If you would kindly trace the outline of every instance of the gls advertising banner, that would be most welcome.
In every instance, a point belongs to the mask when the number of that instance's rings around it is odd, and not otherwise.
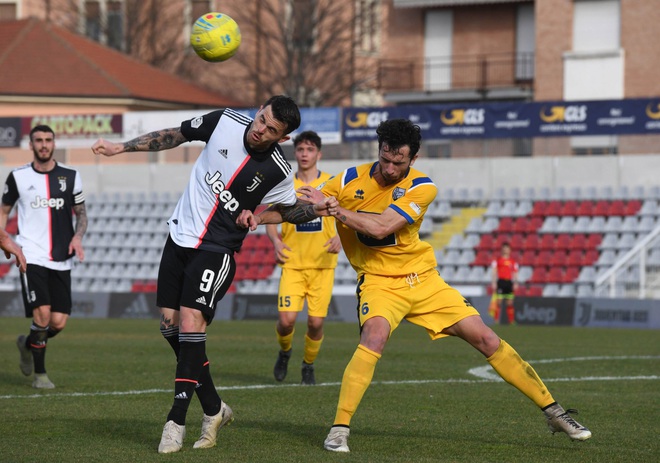
[[[557,136],[636,134],[649,134],[660,133],[660,98],[644,99],[594,101],[558,101],[523,103],[462,104],[441,105],[404,106],[381,108],[344,108],[342,124],[343,141],[367,141],[376,139],[375,129],[382,120],[396,118],[406,118],[419,125],[425,140],[433,140],[451,138],[523,138]]]

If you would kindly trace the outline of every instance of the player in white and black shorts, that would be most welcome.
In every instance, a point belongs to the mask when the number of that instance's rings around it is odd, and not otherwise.
[[[71,313],[71,269],[74,254],[82,261],[84,257],[82,239],[87,227],[87,219],[80,175],[76,170],[56,162],[53,158],[55,135],[50,127],[41,125],[33,128],[30,133],[30,147],[33,152],[33,162],[12,170],[5,183],[0,212],[0,226],[5,227],[12,208],[17,205],[18,231],[17,243],[21,246],[27,261],[27,272],[22,275],[21,282],[26,317],[33,319],[29,335],[18,336],[17,343],[20,354],[20,369],[27,376],[35,373],[33,388],[54,388],[46,373],[45,356],[48,339],[53,337],[63,330]],[[72,219],[72,211],[76,217],[75,230]]]
[[[124,143],[113,143],[100,139],[92,147],[93,153],[109,156],[131,151],[160,151],[173,148],[185,142],[196,140],[205,142],[206,146],[194,164],[189,182],[168,222],[170,235],[164,249],[158,276],[157,302],[161,310],[161,332],[172,347],[177,357],[173,405],[169,412],[158,449],[160,453],[177,452],[182,448],[187,410],[194,392],[198,396],[204,413],[201,436],[194,445],[195,449],[215,446],[217,429],[233,420],[233,412],[220,398],[211,378],[206,351],[206,329],[215,312],[215,305],[228,289],[235,272],[234,253],[239,251],[248,231],[236,225],[237,216],[244,210],[254,211],[260,204],[270,204],[282,211],[285,221],[303,223],[322,215],[329,215],[324,202],[313,206],[299,202],[294,190],[292,170],[285,158],[279,144],[289,139],[289,134],[300,125],[300,114],[296,103],[287,96],[274,96],[258,109],[254,120],[232,109],[219,110],[183,122],[180,127],[155,131]]]

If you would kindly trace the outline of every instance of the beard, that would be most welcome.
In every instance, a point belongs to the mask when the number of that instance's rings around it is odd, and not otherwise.
[[[49,162],[52,158],[54,153],[54,149],[46,153],[43,153],[37,150],[33,150],[34,157],[35,161],[39,162],[40,163],[45,163]]]

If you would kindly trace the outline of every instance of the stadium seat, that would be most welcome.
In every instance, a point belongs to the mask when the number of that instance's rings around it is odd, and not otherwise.
[[[531,266],[522,266],[519,268],[518,277],[518,281],[521,283],[526,283],[531,277],[533,273],[533,270]]]
[[[539,230],[538,229],[539,233],[557,233],[559,226],[559,217],[555,216],[547,216],[544,221],[543,224]]]
[[[621,216],[609,216],[606,222],[604,230],[605,233],[616,233],[620,232],[623,224],[623,220]]]
[[[569,283],[570,284],[562,284],[560,288],[558,294],[559,297],[574,297],[576,294],[576,290],[574,285]]]
[[[532,275],[530,279],[530,283],[541,284],[542,284],[546,283],[547,271],[545,267],[535,267],[533,271]]]
[[[584,248],[588,249],[596,249],[601,243],[603,239],[603,235],[601,234],[591,234],[587,236],[587,241]]]
[[[637,229],[638,232],[647,233],[651,231],[656,227],[658,223],[655,217],[650,215],[642,216],[639,221]]]
[[[481,228],[480,233],[492,233],[499,225],[499,219],[495,217],[489,217],[484,220]]]
[[[599,257],[599,253],[597,249],[587,249],[587,250],[583,258],[583,265],[592,265],[597,261]]]
[[[540,240],[539,235],[535,233],[531,234],[528,234],[525,238],[522,245],[522,249],[525,250],[530,250],[535,252],[538,248],[539,250]]]
[[[481,237],[479,244],[477,245],[477,249],[480,250],[492,250],[494,247],[494,239],[492,235],[490,234],[482,234]]]
[[[538,285],[532,285],[527,288],[526,295],[528,297],[541,297],[543,293],[543,287]]]
[[[493,259],[491,250],[487,249],[482,249],[477,252],[474,260],[471,265],[478,266],[491,266]]]
[[[592,266],[585,266],[580,269],[578,277],[576,280],[577,282],[592,283],[596,278],[596,269]]]
[[[534,233],[534,234],[542,227],[543,223],[543,219],[540,217],[532,217],[532,218],[528,220],[527,227],[528,228],[524,231],[527,233]]]
[[[562,204],[560,201],[556,200],[551,200],[553,201],[549,201],[546,205],[545,212],[545,216],[560,216],[561,214],[562,208]]]
[[[531,213],[530,211],[530,216],[533,217],[540,217],[542,218],[546,216],[546,211],[548,203],[545,201],[536,201],[533,206]]]
[[[627,201],[624,206],[623,215],[634,215],[638,213],[640,211],[642,204],[641,200],[637,199],[632,199],[628,201]]]
[[[585,233],[589,231],[590,224],[592,219],[588,216],[578,216],[576,219],[573,229],[573,233]]]
[[[512,225],[512,230],[510,230],[514,233],[518,233],[522,234],[527,233],[528,227],[528,226],[530,219],[526,217],[517,217],[514,221]]]
[[[590,200],[582,200],[579,204],[575,215],[582,216],[593,216],[594,214],[594,205],[592,201]]]
[[[563,203],[561,207],[558,215],[563,216],[578,216],[578,205],[577,201],[573,200],[568,200]]]
[[[515,233],[509,238],[509,243],[514,253],[515,252],[519,252],[523,248],[524,240],[524,235],[520,233]]]
[[[513,231],[513,218],[511,217],[501,217],[499,223],[499,225],[497,229],[497,232],[502,233],[512,233]]]
[[[574,231],[575,225],[576,220],[574,216],[564,216],[560,218],[560,220],[557,229],[557,233],[571,233]]]
[[[598,216],[608,216],[610,215],[609,210],[610,212],[610,205],[609,201],[601,199],[596,202],[593,209],[593,215]]]
[[[552,252],[547,250],[543,250],[538,253],[534,262],[534,267],[545,267],[549,266],[552,258]]]
[[[556,250],[551,254],[549,265],[553,267],[564,267],[567,265],[568,257],[568,251],[563,249],[561,250]]]
[[[623,221],[621,227],[621,231],[624,232],[635,232],[637,231],[639,220],[638,222],[638,217],[633,215],[628,215],[623,218]]]
[[[569,249],[570,245],[572,239],[570,234],[564,233],[558,235],[557,236],[554,243],[554,249],[557,250],[565,250]]]
[[[624,201],[620,200],[613,200],[610,204],[609,206],[608,215],[615,216],[621,216],[625,215],[625,206]]]
[[[545,286],[542,293],[543,297],[558,297],[559,295],[559,285],[555,283],[551,283],[546,285]]]
[[[582,267],[585,263],[585,256],[584,252],[580,249],[571,249],[566,259],[566,265],[569,266]]]
[[[470,221],[468,225],[465,229],[466,234],[467,233],[480,233],[483,222],[483,219],[480,217],[475,217],[470,220]]]
[[[538,248],[540,250],[550,250],[554,249],[555,237],[555,235],[551,234],[544,234],[546,235],[542,235],[539,243]]]
[[[578,278],[580,270],[579,267],[567,267],[566,270],[563,275],[562,280],[563,283],[572,283]]]
[[[547,272],[546,278],[546,282],[551,283],[561,283],[563,280],[563,272],[562,268],[554,267]]]
[[[577,233],[569,236],[569,241],[567,245],[567,249],[572,250],[582,250],[586,248],[587,240],[586,234]]]
[[[520,259],[520,265],[529,266],[534,266],[536,261],[536,251],[534,250],[525,250],[522,255]]]
[[[646,199],[643,203],[638,213],[639,215],[648,216],[655,216],[660,215],[658,208],[658,201],[654,199]]]

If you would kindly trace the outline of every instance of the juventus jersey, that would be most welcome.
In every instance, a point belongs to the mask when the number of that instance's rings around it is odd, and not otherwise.
[[[331,268],[337,268],[338,254],[328,253],[325,243],[337,234],[334,217],[318,217],[312,221],[300,224],[282,223],[281,227],[282,233],[282,240],[292,249],[286,252],[288,259],[281,265],[283,268],[300,269]],[[328,181],[331,176],[327,173],[319,172],[319,176],[308,185],[316,188]],[[294,175],[294,185],[296,190],[307,184]]]
[[[384,187],[380,186],[373,177],[373,172],[379,162],[375,162],[350,168],[328,181],[321,191],[327,196],[335,196],[342,207],[360,213],[369,213],[380,214],[387,208],[391,208],[407,220],[407,225],[381,240],[356,232],[338,221],[337,228],[343,247],[349,261],[360,277],[364,273],[386,276],[398,276],[424,272],[433,268],[437,265],[432,245],[419,239],[419,230],[425,213],[437,194],[437,187],[429,177],[413,168],[398,183]]]
[[[56,270],[70,270],[72,266],[71,258],[74,254],[69,254],[68,249],[74,234],[72,215],[72,206],[84,203],[81,177],[76,170],[59,163],[50,171],[45,173],[37,172],[30,163],[11,171],[6,181],[1,203],[11,206],[18,204],[18,230],[17,243],[21,246],[28,263],[42,266]]]
[[[194,165],[189,182],[168,223],[171,236],[175,243],[183,247],[204,249],[219,252],[239,251],[248,230],[239,228],[235,220],[242,210],[254,211],[259,204],[275,204],[294,205],[296,200],[291,166],[285,159],[280,146],[276,143],[264,151],[258,152],[247,146],[246,135],[252,119],[230,109],[223,109],[181,123],[181,131],[188,141],[197,140],[207,143]]]

